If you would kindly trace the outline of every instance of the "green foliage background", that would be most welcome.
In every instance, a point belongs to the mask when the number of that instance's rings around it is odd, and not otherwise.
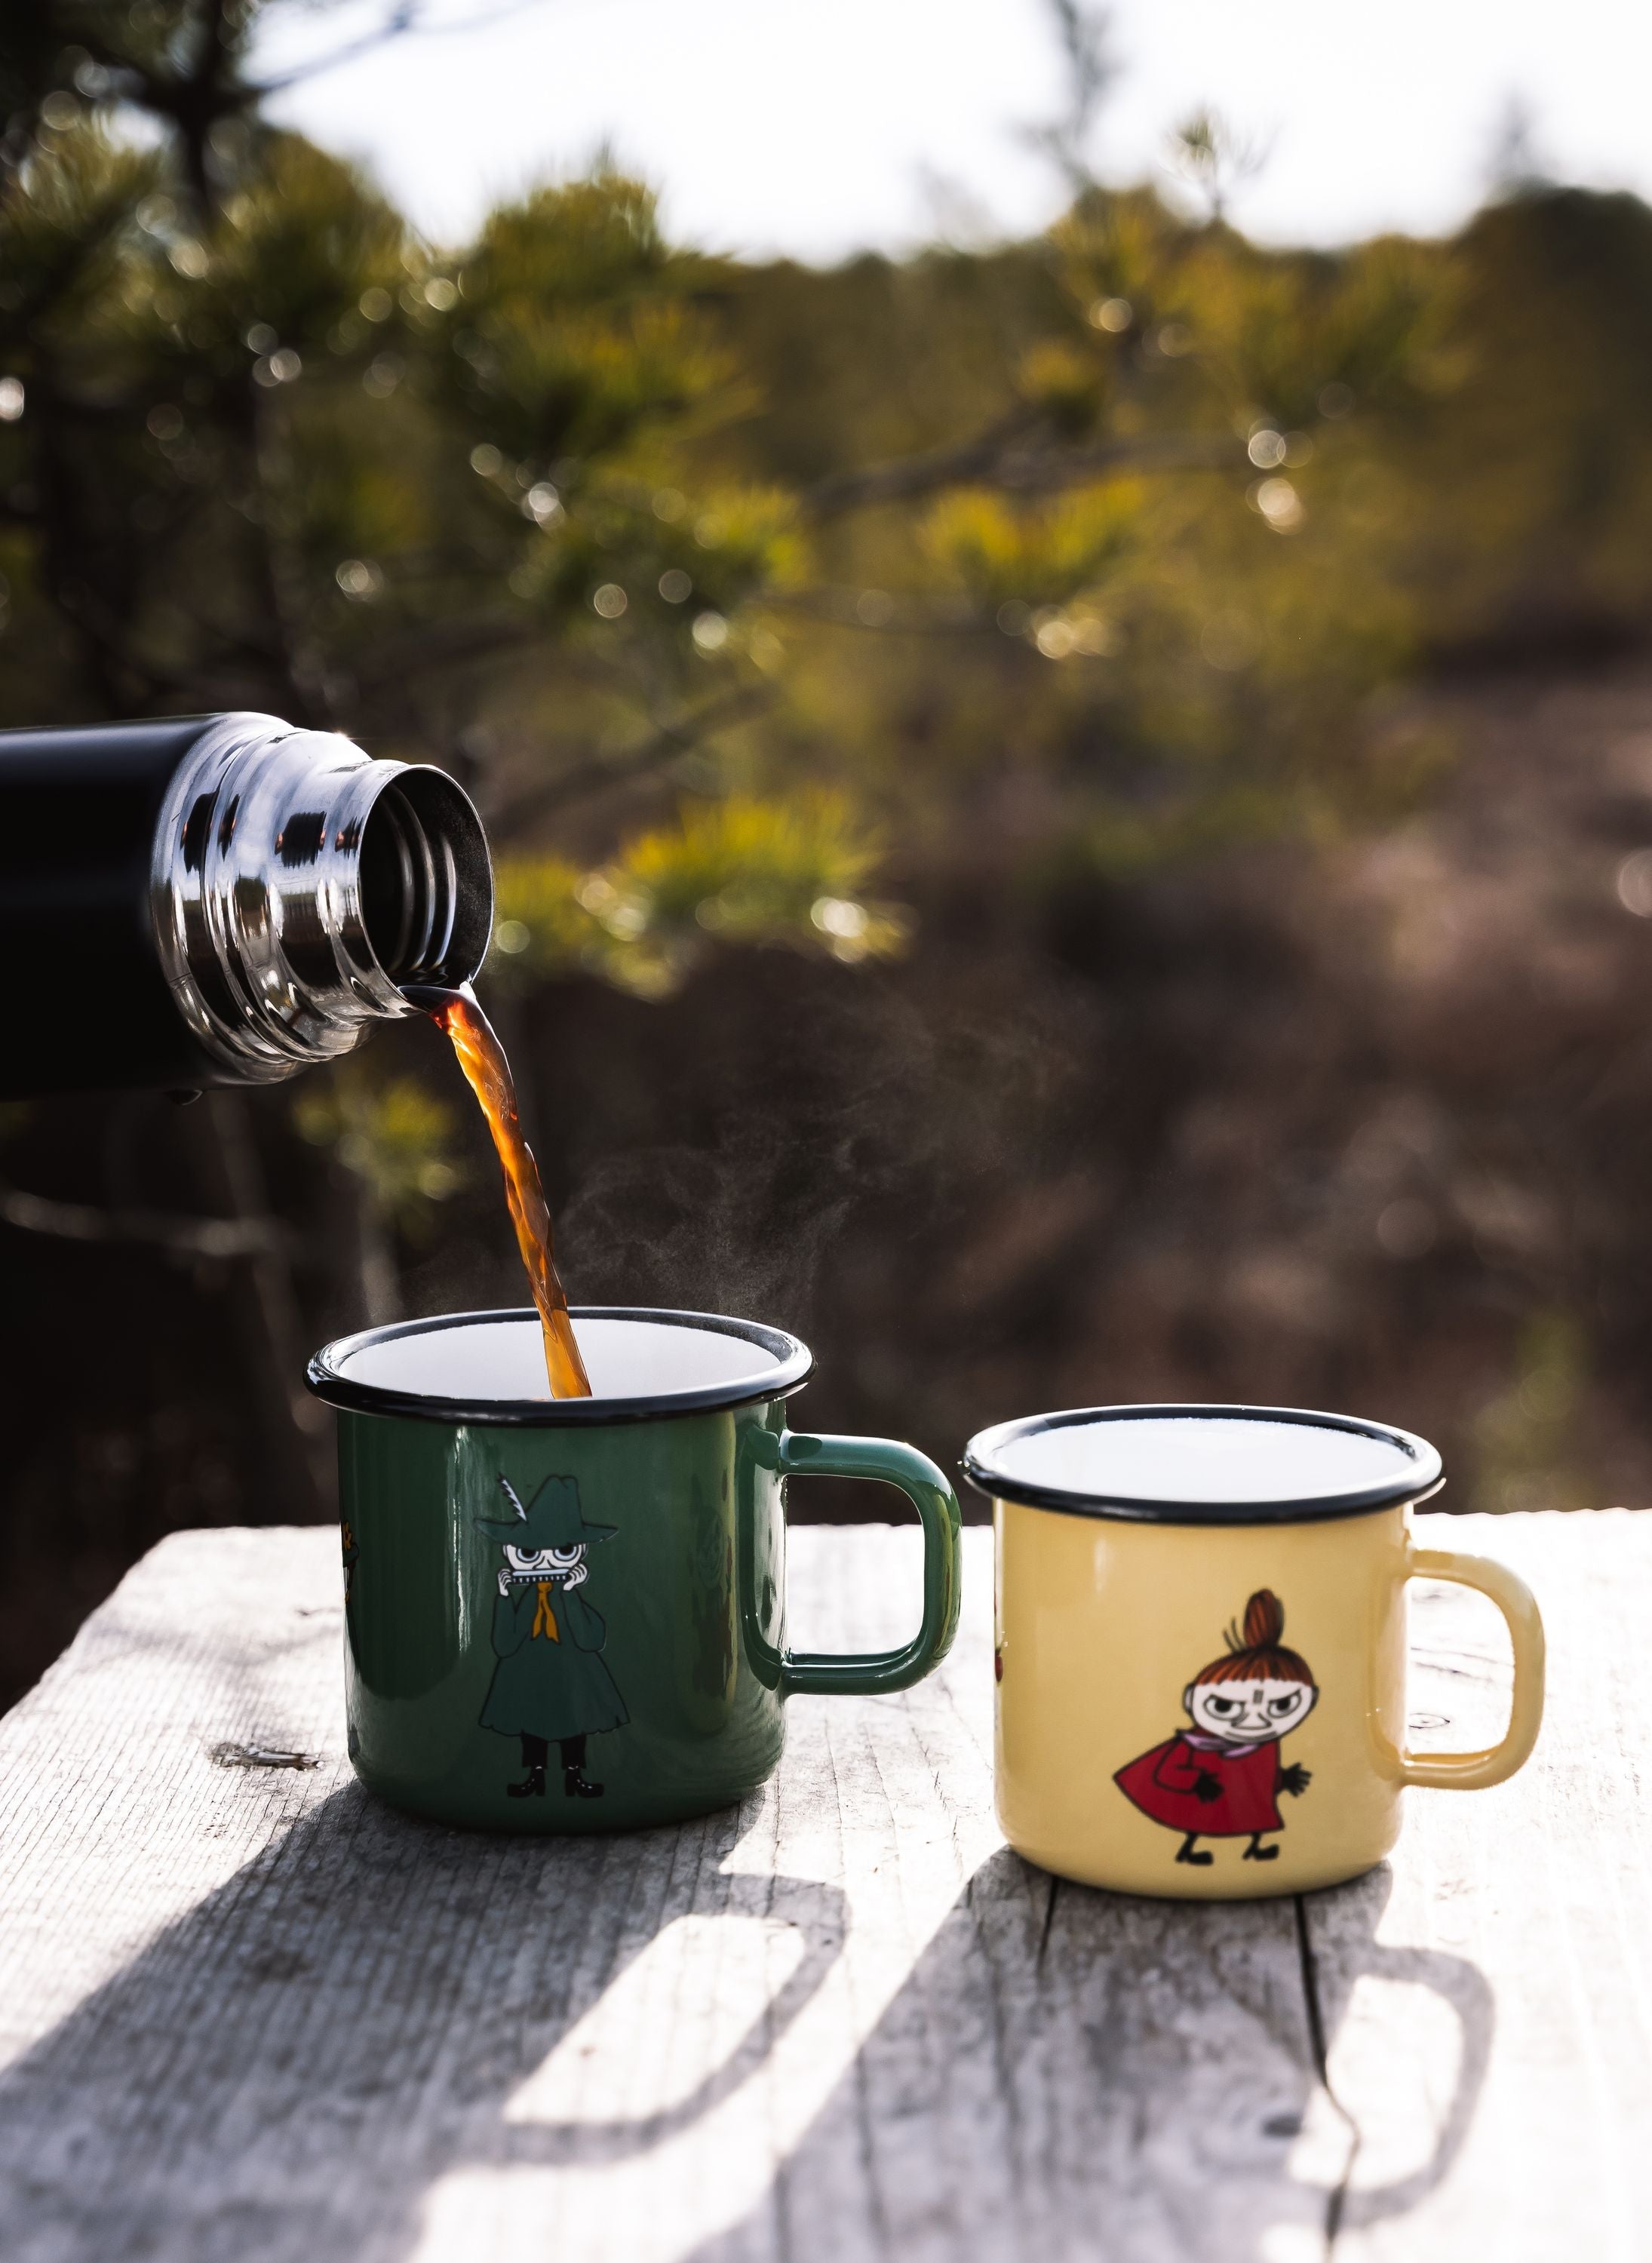
[[[1532,189],[1491,206],[1452,244],[1380,240],[1336,256],[1261,250],[1223,221],[1213,121],[1184,129],[1204,216],[1097,184],[1054,132],[1073,203],[1038,241],[815,270],[717,260],[665,240],[648,185],[600,169],[494,211],[472,244],[426,243],[350,165],[261,120],[253,0],[53,0],[0,31],[0,716],[11,723],[255,706],[455,770],[482,803],[499,855],[500,923],[484,991],[518,1055],[580,1294],[764,1305],[837,1343],[843,1414],[953,1451],[972,1422],[1037,1395],[1343,1397],[1459,1433],[1485,1499],[1567,1461],[1575,1413],[1641,1338],[1576,1234],[1565,1265],[1479,1254],[1437,1287],[1484,1354],[1459,1408],[1434,1405],[1387,1336],[1347,1317],[1386,1298],[1343,1247],[1321,1319],[1253,1376],[1162,1254],[1147,1295],[1176,1313],[1150,1357],[1119,1307],[1141,1221],[1174,1239],[1198,1209],[1191,1155],[1293,1014],[1338,1097],[1311,1126],[1275,1097],[1247,1182],[1282,1190],[1243,1262],[1291,1240],[1292,1175],[1381,1118],[1385,1089],[1436,1085],[1362,992],[1366,1038],[1351,1043],[1330,880],[1480,795],[1475,713],[1450,686],[1640,644],[1652,604],[1645,517],[1652,464],[1652,218],[1634,200]],[[104,1285],[244,1305],[252,1316],[219,1395],[265,1443],[267,1466],[201,1411],[187,1348],[149,1386],[174,1424],[111,1407],[124,1542],[84,1479],[87,1561],[105,1569],[169,1518],[316,1512],[327,1500],[325,1449],[277,1372],[325,1330],[454,1297],[515,1298],[490,1174],[445,1064],[402,1033],[291,1095],[212,1102],[209,1128],[40,1110],[7,1125],[6,1173],[102,1218]],[[255,1262],[214,1274],[178,1219],[229,1204],[272,1224]],[[1517,1115],[1536,1089],[1529,1066],[1482,1076]],[[68,1261],[7,1235],[31,1280]],[[12,1513],[20,1529],[47,1480],[24,1473]],[[147,1241],[110,1186],[142,1190]]]

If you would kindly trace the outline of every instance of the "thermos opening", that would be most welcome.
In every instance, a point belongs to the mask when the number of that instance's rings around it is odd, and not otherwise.
[[[380,793],[364,829],[360,862],[361,924],[382,972],[400,987],[414,982],[456,985],[477,972],[487,950],[491,916],[491,886],[486,843],[474,808],[462,792],[438,770],[407,770]]]

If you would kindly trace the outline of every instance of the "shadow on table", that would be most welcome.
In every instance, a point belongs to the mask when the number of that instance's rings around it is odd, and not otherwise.
[[[849,1912],[836,1887],[723,1869],[750,1817],[736,1811],[675,1831],[545,1841],[450,1833],[398,1816],[346,1786],[151,1944],[0,2078],[0,2214],[8,2262],[150,2253],[177,2263],[401,2259],[418,2246],[430,2190],[454,2170],[633,2160],[692,2125],[749,2080],[842,1954]],[[1092,2258],[1133,2263],[1221,2254],[1224,2263],[1279,2263],[1280,2225],[1321,2243],[1329,2221],[1366,2222],[1413,2208],[1446,2173],[1470,2123],[1489,2052],[1492,2005],[1478,1970],[1453,1956],[1377,1944],[1388,1872],[1309,1900],[1202,1905],[1135,1900],[1060,1885],[1003,1849],[980,1867],[755,2206],[696,2251],[692,2263],[753,2263],[766,2257]],[[792,1926],[799,1962],[699,2085],[661,2112],[610,2122],[514,2117],[512,2101],[591,2007],[624,1983],[675,1919]],[[1455,2093],[1420,2159],[1395,2161],[1381,2133],[1362,2165],[1351,2121],[1324,2095],[1319,2065],[1365,1977],[1419,1987],[1449,2007],[1460,2032]],[[554,2225],[527,2222],[519,2252],[554,2252]],[[640,2034],[639,2068],[665,2041]]]
[[[840,1956],[848,1920],[842,1893],[814,1881],[721,1870],[751,1818],[743,1808],[668,1831],[541,1840],[453,1833],[394,1813],[351,1784],[330,1794],[264,1853],[157,1938],[0,2077],[0,2215],[8,2263],[70,2255],[154,2255],[173,2263],[402,2257],[417,2245],[428,2189],[455,2168],[626,2158],[689,2126],[749,2079]],[[659,2113],[620,2124],[508,2120],[511,2098],[676,1919],[746,1918],[793,1927],[801,1950],[789,1976],[696,2088]],[[62,1922],[69,1943],[78,1913],[66,1905]]]
[[[1301,1906],[1315,1998],[1339,2115],[1349,2134],[1348,2159],[1335,2205],[1337,2223],[1349,2229],[1403,2216],[1420,2203],[1448,2174],[1468,2134],[1489,2062],[1496,2016],[1492,1990],[1476,1964],[1444,1951],[1379,1943],[1374,1937],[1392,1891],[1392,1872],[1388,1863],[1344,1887],[1304,1898]],[[1453,2087],[1442,2112],[1431,2112],[1429,2093],[1441,2067],[1438,2027],[1414,2014],[1402,2030],[1391,2021],[1383,2027],[1387,2066],[1379,2065],[1371,2049],[1346,2054],[1357,2068],[1358,2088],[1337,2067],[1337,2042],[1361,1981],[1418,1990],[1448,2010],[1458,2038]],[[1394,2139],[1364,2126],[1364,2108],[1380,2123],[1407,2122],[1414,2144],[1420,2125],[1432,2118],[1432,2137],[1410,2163],[1393,2159]],[[1373,2104],[1372,2085],[1383,2093]]]
[[[695,2250],[690,2263],[744,2263],[771,2255],[997,2259],[1008,2255],[1138,2263],[1221,2256],[1225,2263],[1266,2263],[1327,2252],[1336,2226],[1402,2214],[1445,2178],[1470,2125],[1487,2064],[1494,2014],[1489,1989],[1476,1966],[1448,1954],[1380,1946],[1374,1938],[1393,1883],[1387,1866],[1348,1887],[1304,1898],[1223,1905],[1176,1904],[1112,1896],[1056,1882],[1004,1849],[984,1863],[755,2210]],[[1359,1980],[1421,1986],[1448,2008],[1460,2035],[1455,2089],[1448,2108],[1398,2176],[1323,2086],[1322,2067]],[[1395,2073],[1416,2083],[1421,2063]]]

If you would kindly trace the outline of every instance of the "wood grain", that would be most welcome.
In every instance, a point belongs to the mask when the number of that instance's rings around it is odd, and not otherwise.
[[[1552,1632],[1551,1722],[1525,1775],[1489,1794],[1417,1793],[1395,1864],[1334,1894],[1201,1909],[1058,1887],[1004,1849],[992,1818],[986,1536],[968,1532],[964,1629],[946,1668],[898,1700],[797,1699],[780,1775],[746,1807],[677,1831],[540,1843],[447,1833],[380,1809],[355,1787],[340,1749],[337,1538],[324,1530],[178,1534],[140,1565],[0,1731],[0,2237],[8,2263],[155,2254],[170,2263],[451,2263],[571,2255],[661,2263],[1004,2258],[1302,2263],[1312,2258],[1641,2256],[1633,2136],[1652,2106],[1646,1726],[1638,1594],[1652,1590],[1652,1520],[1607,1515],[1429,1521],[1431,1537],[1503,1555],[1537,1587]],[[798,1638],[812,1645],[893,1643],[916,1621],[917,1533],[804,1527],[793,1535]],[[1446,1588],[1418,1602],[1416,1708],[1442,1746],[1495,1732],[1507,1654],[1489,1606]],[[316,1765],[249,1765],[253,1748]]]
[[[1336,2251],[1339,2258],[1425,2263],[1476,2254],[1636,2259],[1652,2254],[1652,2215],[1640,2189],[1640,2148],[1652,2117],[1652,1730],[1645,1622],[1652,1599],[1652,1515],[1616,1510],[1576,1515],[1427,1520],[1431,1540],[1500,1557],[1528,1580],[1544,1609],[1550,1657],[1546,1725],[1532,1762],[1507,1784],[1475,1795],[1413,1791],[1407,1832],[1393,1863],[1364,1883],[1308,1902],[1310,1935],[1329,2031],[1330,2086],[1359,2132]],[[1510,1667],[1506,1635],[1490,1606],[1449,1588],[1427,1588],[1413,1610],[1416,1709],[1451,1722],[1429,1732],[1438,1746],[1489,1742],[1506,1718]]]

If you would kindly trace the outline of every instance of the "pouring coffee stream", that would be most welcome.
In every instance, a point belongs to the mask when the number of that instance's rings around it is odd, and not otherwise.
[[[481,818],[460,787],[438,769],[372,756],[337,734],[301,731],[268,714],[235,713],[0,733],[0,954],[33,970],[33,1041],[0,1059],[0,1098],[96,1088],[158,1088],[191,1099],[206,1085],[270,1085],[350,1052],[375,1023],[424,1012],[446,1030],[485,1116],[504,1170],[509,1209],[542,1327],[552,1397],[591,1395],[552,1254],[552,1225],[534,1160],[520,1130],[509,1063],[469,985],[488,951],[494,908],[491,860]]]
[[[567,1298],[554,1262],[553,1225],[535,1160],[521,1129],[510,1064],[500,1043],[467,982],[456,988],[404,984],[402,994],[408,1002],[429,1016],[449,1038],[461,1069],[482,1111],[500,1160],[509,1210],[529,1284],[540,1319],[550,1392],[554,1398],[590,1397],[592,1392],[570,1321]]]

